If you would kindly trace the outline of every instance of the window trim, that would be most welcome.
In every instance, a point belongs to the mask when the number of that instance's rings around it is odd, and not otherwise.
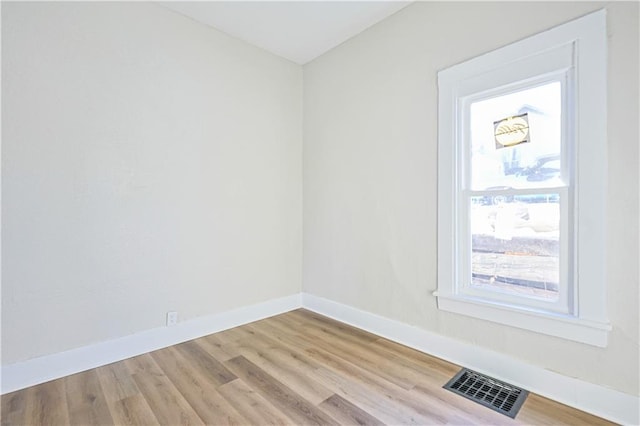
[[[606,311],[606,196],[607,163],[606,126],[607,99],[606,90],[606,10],[601,10],[449,68],[438,73],[439,94],[438,167],[438,289],[435,293],[439,309],[606,348],[610,326]],[[458,115],[459,101],[471,91],[463,86],[473,85],[474,79],[484,79],[496,74],[496,87],[542,76],[545,68],[540,58],[553,54],[553,49],[560,50],[566,45],[572,45],[573,77],[569,87],[575,89],[575,95],[568,98],[568,102],[574,102],[575,120],[567,131],[575,133],[573,176],[573,220],[568,223],[571,227],[569,244],[574,244],[575,253],[573,271],[573,308],[566,314],[461,294],[458,290],[458,272],[456,243],[459,239],[461,165],[459,160],[463,154],[463,144]],[[542,63],[533,75],[529,67],[520,74],[506,76],[504,69],[520,62],[530,64]]]

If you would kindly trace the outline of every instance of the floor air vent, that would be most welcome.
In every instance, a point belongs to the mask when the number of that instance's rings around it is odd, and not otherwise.
[[[449,390],[480,404],[514,419],[528,395],[528,391],[519,388],[473,371],[467,369],[463,369],[443,387]]]

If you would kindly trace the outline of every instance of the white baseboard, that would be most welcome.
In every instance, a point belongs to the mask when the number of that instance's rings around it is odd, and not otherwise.
[[[122,360],[210,334],[245,324],[295,309],[301,307],[301,294],[289,296],[221,313],[198,318],[179,323],[175,326],[157,328],[116,339],[4,366],[1,371],[1,393],[3,394]]]
[[[497,378],[562,403],[621,424],[632,425],[640,425],[640,398],[614,390],[549,371],[490,350],[459,341],[352,307],[309,294],[302,293],[302,304],[304,308],[367,331],[459,365]]]

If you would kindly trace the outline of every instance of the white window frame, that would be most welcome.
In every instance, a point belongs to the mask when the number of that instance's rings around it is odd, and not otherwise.
[[[606,78],[606,10],[596,12],[439,72],[438,189],[438,289],[435,293],[439,309],[606,348],[610,327],[606,310],[606,184],[607,172],[606,115],[607,109]],[[469,104],[495,88],[500,93],[532,87],[535,82],[562,80],[563,110],[572,112],[563,118],[562,174],[567,186],[550,190],[561,192],[565,200],[561,204],[561,242],[561,281],[562,290],[559,305],[549,306],[535,302],[529,303],[515,297],[485,297],[481,292],[473,291],[462,277],[468,276],[469,262],[470,240],[467,227],[469,214],[465,191],[465,137]]]
[[[571,142],[571,124],[570,113],[573,103],[567,93],[574,82],[574,74],[572,65],[575,47],[573,43],[554,48],[540,54],[510,63],[498,69],[468,80],[459,85],[461,90],[457,92],[457,107],[461,117],[456,122],[456,132],[460,139],[458,144],[461,149],[457,156],[455,169],[460,171],[457,202],[459,214],[456,225],[457,237],[456,256],[459,261],[458,275],[455,280],[458,285],[457,294],[474,299],[491,299],[495,302],[537,310],[564,314],[573,313],[575,286],[560,286],[558,301],[549,301],[527,296],[496,292],[480,289],[464,281],[463,277],[471,277],[471,261],[469,222],[463,212],[469,210],[469,196],[533,194],[543,192],[554,192],[560,195],[561,234],[560,258],[569,260],[572,246],[569,236],[568,220],[573,210],[571,200],[575,185],[571,175],[573,161],[570,154],[574,148]],[[469,106],[475,102],[543,85],[555,81],[561,85],[562,111],[562,128],[566,130],[562,136],[562,163],[561,177],[564,185],[551,187],[541,186],[537,188],[502,190],[470,190],[470,174],[465,166],[470,164],[470,133],[464,124],[469,122]],[[560,274],[562,283],[571,282],[572,261],[561,263]],[[515,78],[522,78],[523,74],[518,73],[519,68],[525,68],[529,78],[521,81],[511,81]],[[496,81],[510,81],[501,87],[494,87]]]

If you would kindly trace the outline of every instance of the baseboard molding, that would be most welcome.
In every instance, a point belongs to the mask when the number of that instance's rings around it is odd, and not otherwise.
[[[640,398],[543,369],[493,351],[449,338],[403,323],[309,294],[302,293],[302,304],[304,308],[367,331],[451,362],[509,382],[543,396],[620,424],[635,425],[640,424]]]
[[[299,308],[301,304],[301,294],[289,296],[221,313],[198,318],[180,323],[172,327],[164,327],[153,329],[116,339],[4,366],[1,370],[1,393],[3,394],[122,360],[210,334],[245,324]]]

